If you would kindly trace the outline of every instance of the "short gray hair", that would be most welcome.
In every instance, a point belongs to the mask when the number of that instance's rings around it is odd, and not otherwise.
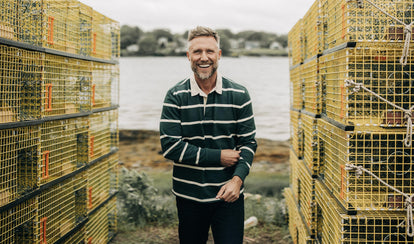
[[[188,38],[188,42],[189,42],[195,38],[197,37],[204,36],[209,37],[213,37],[216,41],[218,45],[219,48],[220,44],[220,38],[218,34],[215,30],[212,29],[207,27],[197,26],[197,27],[189,31]]]

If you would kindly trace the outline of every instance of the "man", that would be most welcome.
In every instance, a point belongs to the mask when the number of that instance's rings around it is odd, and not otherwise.
[[[255,138],[255,126],[251,100],[246,88],[222,76],[217,72],[218,62],[221,57],[218,34],[209,28],[203,27],[197,27],[189,32],[188,39],[189,45],[187,54],[194,75],[180,82],[169,90],[166,95],[160,122],[160,139],[164,157],[174,161],[173,176],[173,192],[176,196],[179,224],[179,233],[180,243],[207,243],[209,228],[211,227],[215,243],[243,243],[244,215],[243,183],[249,172],[257,146]]]

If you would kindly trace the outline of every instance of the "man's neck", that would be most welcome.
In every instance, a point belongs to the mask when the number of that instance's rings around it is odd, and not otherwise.
[[[195,79],[198,85],[203,92],[207,95],[213,90],[216,85],[217,76],[217,72],[215,72],[210,78],[203,80],[196,76],[195,74]]]

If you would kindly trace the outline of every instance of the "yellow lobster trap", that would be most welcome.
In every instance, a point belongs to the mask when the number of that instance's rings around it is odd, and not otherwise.
[[[404,28],[410,28],[409,24],[413,21],[414,13],[411,0],[402,0],[398,1],[390,0],[339,0],[322,0],[322,10],[325,14],[324,29],[325,27],[324,49],[330,49],[347,42],[372,42],[376,43],[381,42],[389,43],[398,42],[403,43],[407,38],[411,39],[410,35],[405,33]]]
[[[303,160],[299,160],[296,155],[294,151],[291,148],[290,153],[289,163],[290,167],[290,186],[291,190],[294,195],[295,199],[298,199],[299,195],[298,196],[299,192],[299,168],[300,164],[303,164]]]
[[[36,174],[40,160],[40,131],[39,126],[27,126],[29,127],[24,127],[0,130],[1,151],[0,154],[0,168],[1,172],[0,179],[0,206],[8,204],[22,196],[25,193],[33,189],[24,184],[29,181],[36,181],[37,179]]]
[[[112,49],[111,55],[111,59],[114,60],[118,60],[120,57],[120,26],[119,22],[113,21],[112,19],[110,28],[111,30],[111,51]]]
[[[289,188],[284,188],[283,194],[286,200],[286,204],[288,208],[288,218],[289,226],[288,226],[290,234],[292,238],[293,243],[298,244],[312,244],[316,241],[311,237],[307,228],[303,221],[302,217],[298,208],[291,189]]]
[[[92,76],[91,71],[90,62],[81,60],[46,54],[44,57],[44,72],[42,88],[42,98],[41,102],[42,108],[42,117],[57,115],[71,114],[90,111],[91,109],[90,101],[91,97],[91,80]]]
[[[76,1],[68,0],[37,0],[7,1],[5,0],[1,2],[8,2],[7,6],[14,6],[14,12],[7,12],[9,21],[4,24],[5,28],[9,30],[7,35],[1,37],[41,47],[49,48],[69,53],[79,54],[79,42],[80,30],[79,11],[75,11],[70,5]]]
[[[112,38],[111,34],[112,28],[112,24],[114,21],[102,14],[94,10],[93,9],[92,15],[93,19],[92,24],[92,33],[91,46],[92,44],[91,56],[98,58],[105,59],[111,59],[112,55]]]
[[[412,158],[414,151],[413,147],[406,147],[404,143],[404,138],[406,135],[406,131],[401,129],[385,129],[377,127],[357,128],[351,131],[346,131],[331,124],[324,120],[319,120],[318,126],[324,145],[324,164],[323,181],[347,210],[395,210],[402,211],[406,206],[407,196],[414,193]]]
[[[301,119],[301,112],[299,111],[294,110],[290,110],[290,131],[291,145],[294,152],[299,158],[303,158],[304,150],[304,136],[303,123]]]
[[[42,161],[40,167],[40,185],[68,174],[86,165],[87,161],[79,161],[78,148],[82,146],[83,141],[78,141],[78,136],[88,132],[88,121],[86,117],[77,117],[79,118],[51,121],[42,123],[41,128],[41,147]]]
[[[91,101],[93,109],[110,107],[115,106],[119,104],[119,66],[117,65],[108,64],[97,62],[92,62],[93,67],[92,74],[92,97]]]
[[[304,60],[304,38],[303,33],[304,35],[303,28],[303,20],[299,19],[297,23],[291,29],[288,34],[288,46],[289,66],[292,67],[301,64]]]
[[[316,199],[318,207],[318,225],[320,229],[316,239],[321,243],[339,243],[343,244],[370,243],[395,244],[402,244],[413,243],[414,239],[407,234],[406,213],[387,211],[362,211],[355,215],[348,215],[335,200],[321,182],[316,181]]]
[[[90,215],[89,220],[86,225],[86,238],[85,243],[108,243],[114,236],[117,230],[116,228],[117,224],[117,220],[116,219],[117,215],[116,202],[116,198],[113,198],[103,205],[96,211]]]
[[[89,116],[90,125],[89,130],[89,160],[92,161],[97,159],[111,152],[111,150],[116,149],[118,146],[117,137],[118,139],[118,124],[117,122],[118,114],[117,110],[112,110],[110,111],[106,111],[93,114]]]
[[[84,198],[77,194],[80,189],[85,189],[87,180],[85,174],[86,173],[81,173],[43,191],[37,196],[39,204],[38,213],[38,222],[36,222],[34,240],[27,240],[26,244],[31,241],[42,243],[53,243],[61,238],[75,227],[79,220],[79,215],[82,214],[77,207],[80,203],[84,203]],[[85,204],[83,208],[87,208]]]
[[[117,190],[118,180],[117,176],[118,154],[116,153],[110,156],[103,159],[90,166],[87,171],[88,181],[87,185],[88,187],[88,200],[87,207],[89,212],[94,210],[101,204],[107,200]]]
[[[317,0],[313,2],[313,3],[302,19],[303,25],[303,47],[304,55],[303,59],[304,63],[307,59],[313,58],[319,54],[321,54],[323,50],[322,48],[323,38],[324,38],[323,25],[324,14],[322,11],[321,0]]]
[[[297,202],[298,207],[303,216],[304,223],[307,227],[311,236],[313,237],[316,235],[317,227],[317,211],[315,197],[315,179],[313,178],[309,169],[304,162],[299,162],[297,166],[298,168],[298,176],[296,180],[298,185]]]
[[[19,81],[20,81],[19,76],[21,77],[21,72],[19,72],[19,69],[22,65],[21,59],[19,59],[21,53],[21,49],[0,45],[0,54],[1,52],[0,61],[0,77],[1,81],[0,86],[0,123],[16,122],[20,120],[20,111],[21,101]],[[36,71],[35,67],[33,71]]]
[[[92,7],[86,5],[78,1],[71,1],[69,7],[74,11],[78,11],[79,15],[79,49],[78,54],[81,55],[86,56],[90,56],[91,54],[92,47],[91,43],[92,37],[92,29],[93,11]]]
[[[81,226],[76,232],[71,235],[66,239],[62,241],[61,242],[61,243],[66,244],[84,244],[86,239],[86,228],[85,226]]]
[[[34,238],[34,234],[33,229],[38,219],[37,211],[38,207],[37,198],[32,198],[21,203],[17,204],[8,211],[4,211],[0,213],[0,244],[17,243],[27,243],[26,240]]]
[[[304,161],[306,165],[307,165],[311,172],[312,176],[317,176],[322,169],[323,165],[323,143],[318,132],[318,121],[321,120],[314,117],[316,116],[312,116],[302,112],[301,116],[301,120],[303,125],[304,141]]]
[[[304,84],[302,76],[303,66],[304,65],[299,65],[290,69],[290,105],[292,109],[300,110],[304,108]]]
[[[323,94],[322,85],[319,75],[319,59],[315,57],[315,58],[306,61],[302,66],[301,73],[301,78],[303,82],[303,101],[305,110],[314,114],[321,114],[322,110],[322,92]],[[299,91],[293,91],[294,93]]]
[[[6,123],[40,119],[47,117],[87,112],[91,112],[91,83],[92,75],[90,62],[82,60],[48,54],[0,45],[0,63],[2,68],[0,74],[2,81],[0,85],[0,123]]]
[[[406,122],[404,118],[404,114],[405,110],[409,110],[412,105],[414,90],[414,81],[413,83],[414,71],[412,65],[401,65],[399,60],[402,50],[401,44],[390,45],[358,45],[354,48],[346,48],[320,57],[320,75],[323,86],[323,96],[322,100],[326,101],[322,109],[327,116],[343,124],[351,125],[366,126],[402,127]]]
[[[119,56],[120,32],[119,23],[95,11],[91,8],[75,0],[23,0],[19,1],[3,0],[0,3],[1,8],[0,27],[0,38],[8,39],[40,47],[48,48],[68,53],[86,56],[91,56],[107,60],[116,60]]]

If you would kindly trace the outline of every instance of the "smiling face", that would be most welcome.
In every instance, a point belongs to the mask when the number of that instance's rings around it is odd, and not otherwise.
[[[201,80],[206,80],[212,77],[216,73],[218,66],[218,61],[221,56],[221,51],[218,46],[218,44],[214,37],[208,36],[201,36],[195,38],[190,41],[189,45],[189,49],[187,53],[187,57],[191,63],[191,67],[197,78]]]

